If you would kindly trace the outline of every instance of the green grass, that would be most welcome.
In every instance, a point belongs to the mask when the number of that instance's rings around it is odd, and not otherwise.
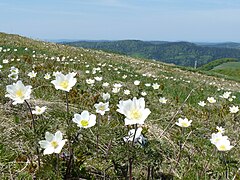
[[[43,155],[41,150],[41,168],[37,167],[36,141],[42,140],[46,131],[54,133],[58,130],[62,131],[65,139],[69,127],[66,124],[67,115],[66,114],[65,93],[54,88],[50,81],[43,78],[45,73],[50,73],[54,71],[71,72],[77,72],[77,83],[69,93],[70,113],[70,121],[74,114],[87,110],[96,115],[94,104],[103,101],[101,95],[107,92],[111,93],[110,106],[110,111],[101,118],[99,129],[95,126],[90,129],[83,129],[74,146],[74,152],[75,164],[71,174],[73,178],[100,179],[125,179],[129,163],[129,157],[134,157],[133,168],[133,175],[135,179],[147,179],[148,169],[152,171],[153,179],[179,178],[186,179],[223,179],[225,175],[224,159],[222,157],[223,153],[217,152],[216,147],[210,143],[211,134],[216,131],[216,126],[223,126],[226,130],[226,134],[235,148],[226,153],[230,178],[239,178],[238,172],[240,151],[239,146],[239,114],[234,115],[229,113],[229,107],[233,105],[239,105],[239,93],[240,83],[186,69],[181,69],[177,67],[157,62],[131,58],[126,56],[91,50],[81,49],[55,44],[36,41],[18,36],[1,33],[0,38],[0,46],[4,49],[11,48],[8,52],[0,52],[0,63],[3,67],[0,73],[1,82],[0,91],[1,114],[0,155],[0,179],[30,179],[34,177],[38,179],[60,179],[64,177],[66,169],[66,162],[63,156],[59,161],[60,175],[56,171],[56,155]],[[145,147],[130,147],[124,143],[123,138],[131,127],[124,126],[124,116],[116,112],[118,100],[126,100],[135,97],[140,98],[143,91],[147,93],[145,97],[146,105],[151,111],[143,127],[143,135],[149,140]],[[33,89],[30,102],[33,109],[36,105],[49,107],[43,116],[35,117],[37,121],[35,135],[31,127],[31,117],[25,104],[13,106],[9,98],[4,97],[6,93],[6,85],[14,83],[7,77],[11,66],[17,67],[20,71],[19,76],[25,85],[32,85]],[[183,131],[174,124],[181,117],[186,117],[193,121],[191,126]],[[198,101],[204,101],[211,96],[217,98],[217,104],[208,105],[203,108],[198,105]],[[231,91],[237,98],[230,102],[219,97],[226,91]],[[102,82],[95,82],[94,86],[87,85],[86,80],[97,76],[104,77]],[[123,85],[120,92],[116,94],[112,93],[112,87],[115,82]],[[75,124],[71,123],[71,135],[74,136],[78,133],[79,129]],[[146,83],[158,83],[161,87],[157,90],[145,86]],[[96,154],[96,133],[100,132],[99,152]],[[30,79],[26,74],[33,70],[38,73],[36,78]],[[179,142],[185,142],[185,146],[181,151],[181,156],[178,163],[179,151]],[[159,104],[159,97],[164,97],[168,99],[167,104]],[[66,144],[61,151],[68,155],[68,149]],[[101,71],[92,74],[92,69],[100,67]],[[132,84],[136,80],[141,80],[139,87]],[[110,87],[102,87],[103,82],[109,82]],[[128,96],[122,92],[127,89],[132,93]],[[8,65],[1,62],[5,59],[9,59]],[[62,59],[64,55],[65,61],[58,61],[56,57]],[[121,77],[127,75],[126,80]],[[14,47],[19,51],[13,51]],[[36,54],[35,59],[32,54]],[[89,75],[86,70],[90,71]],[[25,47],[29,48],[25,51]]]

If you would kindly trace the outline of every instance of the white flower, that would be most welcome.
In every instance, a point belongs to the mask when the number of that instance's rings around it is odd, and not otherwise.
[[[3,62],[3,64],[5,64],[9,63],[9,60],[5,59],[1,62]]]
[[[141,92],[142,97],[143,96],[146,96],[147,94],[147,93],[143,91],[144,92]]]
[[[103,93],[102,96],[104,101],[109,101],[110,97],[110,94],[108,93]]]
[[[96,123],[96,115],[92,114],[90,115],[88,111],[84,110],[86,111],[84,111],[80,114],[74,114],[73,122],[77,123],[77,126],[81,128],[88,128],[94,126]]]
[[[145,85],[146,87],[150,87],[151,85],[151,83],[146,83]]]
[[[160,97],[159,102],[163,104],[166,104],[167,100],[165,97]]]
[[[120,101],[118,105],[117,105],[119,109],[117,109],[117,113],[118,112],[122,114],[125,115],[125,125],[140,124],[144,124],[145,119],[148,117],[151,112],[148,108],[145,108],[145,102],[144,98],[137,99],[135,96],[132,101],[131,99],[124,101]]]
[[[76,78],[74,78],[76,74],[77,73],[70,73],[66,75],[65,75],[61,73],[60,73],[56,75],[56,79],[50,82],[53,84],[54,84],[56,89],[58,90],[58,89],[69,92],[76,83],[77,82]]]
[[[18,79],[18,74],[14,73],[12,73],[8,75],[9,78],[15,81]]]
[[[30,99],[31,90],[32,86],[24,86],[24,84],[20,80],[18,81],[12,85],[8,85],[6,86],[6,90],[8,94],[5,95],[5,97],[8,97],[14,101],[13,104],[14,105],[15,105],[19,103],[21,104],[22,103],[26,100]]]
[[[110,83],[106,82],[101,85],[104,87],[108,87],[110,85],[108,84]]]
[[[181,127],[189,127],[191,124],[192,120],[188,120],[187,118],[181,119],[183,118],[179,118],[178,121],[179,122],[174,123],[177,125]]]
[[[116,87],[115,86],[112,90],[113,93],[118,93],[120,90],[120,88]]]
[[[125,79],[127,78],[127,75],[123,75],[122,78]]]
[[[13,74],[18,74],[19,73],[19,69],[13,66],[13,67],[10,68],[10,72]]]
[[[224,92],[224,94],[220,96],[221,98],[228,99],[230,97],[231,93],[232,92]]]
[[[36,77],[37,73],[38,72],[31,71],[33,72],[29,72],[28,75],[31,79],[32,78]]]
[[[97,81],[102,81],[102,77],[95,77],[93,78]]]
[[[123,86],[119,83],[115,83],[114,85],[113,83],[113,87],[117,88],[121,88]]]
[[[234,147],[230,145],[230,141],[227,139],[221,139],[215,144],[218,150],[221,151],[228,151],[232,149]]]
[[[141,135],[142,128],[137,128],[136,133],[135,133],[135,130],[136,129],[133,129],[129,130],[128,134],[129,135],[123,138],[125,142],[130,142],[131,141],[132,143],[133,139],[133,137],[134,139],[135,144],[137,142],[138,142],[139,139]],[[135,138],[134,137],[134,136],[134,132],[135,134]]]
[[[62,137],[62,133],[59,131],[58,130],[55,134],[55,135],[48,132],[45,133],[45,139],[47,140],[43,140],[39,141],[39,143],[41,147],[41,148],[45,149],[43,153],[44,155],[49,154],[55,153],[59,154],[61,151],[64,145],[67,140],[65,138],[63,141]]]
[[[40,115],[44,113],[47,108],[46,106],[41,107],[37,106],[36,105],[35,110],[32,111],[33,114]]]
[[[203,101],[201,101],[197,104],[203,107],[207,104]]]
[[[160,85],[156,83],[155,82],[152,86],[154,90],[159,89],[159,87]]]
[[[4,68],[2,67],[4,66],[0,65],[0,69]]]
[[[223,139],[227,140],[229,138],[227,136],[223,136],[222,133],[218,132],[219,133],[212,133],[211,138],[210,140],[212,144],[216,145],[217,142]]]
[[[212,104],[216,102],[217,101],[213,98],[215,97],[209,97],[208,96],[207,101]]]
[[[218,132],[223,134],[225,131],[225,129],[224,128],[220,126],[221,127],[217,126],[216,128]]]
[[[124,90],[124,94],[127,95],[131,94],[130,93],[130,90]]]
[[[231,113],[237,113],[239,111],[239,107],[237,106],[231,106],[233,107],[229,107],[230,114]]]
[[[55,72],[53,72],[53,76],[58,76],[56,75],[63,74],[61,72],[57,71]]]
[[[134,82],[134,86],[135,84],[136,86],[140,84],[140,81],[139,80],[135,80]]]
[[[43,78],[47,80],[51,78],[51,75],[48,73],[47,72],[44,76],[45,77]]]
[[[96,82],[95,81],[94,79],[86,79],[86,83],[92,85]]]
[[[102,115],[104,115],[106,111],[107,111],[111,110],[109,108],[109,102],[105,103],[101,102],[99,103],[94,105],[95,109],[96,107],[96,112]]]

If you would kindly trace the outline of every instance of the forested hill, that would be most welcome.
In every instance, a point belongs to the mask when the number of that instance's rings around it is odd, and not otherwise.
[[[171,63],[182,66],[189,66],[194,67],[196,61],[198,67],[220,58],[240,58],[240,50],[231,48],[224,48],[208,47],[197,45],[193,43],[185,42],[174,42],[156,41],[152,41],[128,40],[122,40],[120,41],[90,41],[92,42],[86,41],[68,42],[63,44],[71,45],[71,46],[102,50],[110,52],[114,52],[129,55],[135,57],[140,57],[149,59],[153,59],[168,63]]]

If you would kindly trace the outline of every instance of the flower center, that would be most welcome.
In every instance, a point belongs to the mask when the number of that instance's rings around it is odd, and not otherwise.
[[[16,93],[16,97],[21,98],[23,97],[23,91],[21,90],[17,90]]]
[[[54,148],[55,150],[58,146],[58,142],[54,141],[52,141],[51,144]]]
[[[89,124],[88,120],[81,120],[81,122],[80,122],[83,127],[85,127],[89,125]]]
[[[104,111],[105,109],[105,105],[104,107],[103,105],[99,107],[99,110]]]
[[[69,85],[68,81],[64,80],[66,81],[62,81],[60,84],[61,87],[65,89],[69,86]]]
[[[225,145],[221,145],[220,147],[219,145],[219,150],[226,150],[226,146]]]
[[[142,115],[140,111],[136,109],[132,109],[134,110],[131,110],[130,114],[130,118],[133,119],[138,120],[141,116]]]
[[[183,127],[188,127],[188,123],[187,122],[183,122],[181,123]]]

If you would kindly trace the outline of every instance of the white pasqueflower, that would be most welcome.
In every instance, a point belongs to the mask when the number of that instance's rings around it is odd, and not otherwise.
[[[96,82],[95,81],[94,79],[86,79],[86,83],[92,85]]]
[[[118,93],[120,90],[120,88],[116,87],[115,86],[112,90],[113,93]]]
[[[48,73],[47,72],[44,76],[45,77],[43,78],[47,80],[51,78],[51,75]]]
[[[104,101],[109,101],[110,97],[110,94],[108,93],[103,93],[102,96]]]
[[[130,93],[130,90],[124,90],[124,94],[127,95],[131,94]]]
[[[223,136],[221,132],[217,132],[219,133],[212,133],[211,138],[210,140],[212,144],[216,145],[217,142],[223,139],[227,140],[229,138],[227,136]]]
[[[81,128],[88,128],[94,126],[96,123],[96,115],[92,114],[91,114],[87,111],[86,110],[84,111],[80,114],[74,114],[74,119],[73,117],[72,121],[78,124],[76,125]]]
[[[37,106],[35,106],[35,110],[32,111],[33,114],[40,115],[44,113],[46,111],[47,107],[45,106],[41,107]]]
[[[101,85],[104,87],[108,87],[109,85],[109,83],[107,82],[105,82]]]
[[[213,97],[209,97],[208,96],[207,101],[212,104],[216,102],[215,98]]]
[[[230,97],[231,93],[232,92],[224,92],[224,94],[219,96],[222,98],[227,99]]]
[[[11,75],[12,74],[18,74],[19,73],[19,69],[13,66],[10,68]]]
[[[207,104],[203,101],[201,101],[197,104],[200,105],[202,107],[203,107]]]
[[[94,105],[95,109],[96,107],[96,112],[102,115],[104,115],[106,111],[107,111],[111,110],[109,108],[109,102],[104,103],[102,102],[99,103]]]
[[[137,99],[135,96],[132,101],[131,99],[124,101],[120,101],[118,105],[117,105],[119,109],[117,109],[117,113],[118,112],[122,114],[125,115],[125,125],[140,124],[144,124],[145,119],[148,117],[151,112],[148,108],[145,108],[145,102],[144,98]]]
[[[134,141],[136,143],[137,141],[138,143],[138,141],[141,136],[141,134],[142,128],[137,128],[137,130],[133,129],[129,130],[128,134],[129,135],[125,137],[122,139],[126,142],[129,142],[132,141],[130,142]],[[135,134],[135,138],[134,138],[134,134]],[[133,138],[135,139],[133,141],[133,139]],[[136,130],[136,134],[135,132]]]
[[[158,83],[154,83],[152,86],[154,90],[159,89],[160,85]]]
[[[13,100],[13,105],[15,105],[19,103],[21,104],[22,103],[26,100],[30,99],[31,90],[32,86],[24,86],[24,84],[20,80],[18,81],[12,85],[8,85],[6,86],[6,90],[8,94],[5,95],[5,97],[8,97]]]
[[[229,108],[230,113],[234,113],[233,114],[238,112],[239,111],[239,107],[237,106],[231,106],[233,107],[229,107]]]
[[[74,78],[76,74],[77,73],[70,73],[65,75],[61,73],[60,73],[56,75],[56,79],[51,81],[52,84],[54,84],[56,89],[58,90],[58,89],[69,92],[76,83],[77,82],[76,78]]]
[[[162,104],[166,104],[167,103],[167,99],[164,97],[160,97],[159,102]]]
[[[216,143],[215,145],[219,151],[228,151],[232,149],[234,147],[230,145],[230,141],[227,139],[221,139],[217,142]]]
[[[62,133],[59,131],[58,130],[55,134],[55,135],[48,132],[45,133],[45,139],[47,140],[43,140],[39,141],[40,147],[44,149],[45,149],[43,153],[44,155],[49,154],[55,153],[59,154],[61,151],[64,145],[67,140],[65,138],[63,141]]]
[[[18,74],[16,73],[12,73],[8,75],[9,78],[15,81],[18,79]]]
[[[31,79],[32,78],[36,77],[37,73],[38,72],[31,71],[33,72],[29,72],[28,75]]]
[[[225,129],[224,128],[220,126],[221,127],[217,126],[216,128],[218,132],[223,134],[225,131]]]
[[[114,86],[112,87],[117,88],[121,88],[122,86],[123,85],[119,83],[116,83],[112,85]]]
[[[188,120],[187,118],[181,119],[183,118],[179,118],[178,121],[179,122],[174,123],[177,125],[181,127],[189,127],[191,124],[192,120]]]
[[[148,94],[144,91],[142,92],[141,93],[142,96],[146,96]]]
[[[139,80],[135,80],[134,82],[134,86],[135,84],[136,86],[140,84],[140,81]]]
[[[103,78],[101,77],[97,77],[99,76],[93,78],[97,81],[102,81]]]

